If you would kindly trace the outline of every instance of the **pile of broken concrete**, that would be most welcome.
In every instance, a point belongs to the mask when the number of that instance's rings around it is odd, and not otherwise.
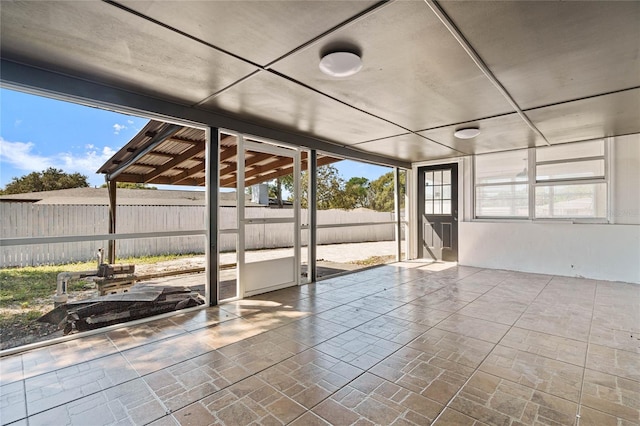
[[[156,285],[136,284],[126,292],[101,296],[95,298],[68,302],[57,307],[37,320],[56,325],[63,330],[65,335],[99,328],[178,310],[203,305],[204,301],[200,295],[187,287],[161,287]]]

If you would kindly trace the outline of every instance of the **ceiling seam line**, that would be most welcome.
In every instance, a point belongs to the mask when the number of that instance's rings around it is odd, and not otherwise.
[[[201,107],[206,103],[231,89],[237,85],[246,81],[255,76],[265,70],[261,69],[258,69],[247,75],[237,80],[225,87],[217,91],[198,102],[192,105],[192,107]]]
[[[465,155],[469,155],[468,154],[431,139],[390,120],[361,109],[357,107],[323,92],[284,74],[272,69],[266,70],[266,71],[307,89],[327,98],[374,118],[395,126],[407,132],[428,140],[432,142]],[[345,147],[351,146],[356,144],[343,145]],[[367,142],[366,140],[355,144],[362,143]]]
[[[225,54],[229,55],[258,69],[246,76],[193,105],[195,107],[200,106],[205,102],[222,94],[236,85],[241,83],[254,76],[262,71],[269,71],[286,78],[293,82],[308,88],[316,92],[373,117],[399,127],[408,132],[442,146],[464,155],[469,155],[454,148],[421,135],[412,130],[391,121],[367,112],[300,83],[279,73],[268,67],[292,54],[313,44],[328,35],[336,31],[373,13],[381,8],[393,3],[395,0],[380,2],[363,12],[331,29],[281,57],[264,66],[255,63],[196,37],[175,28],[134,10],[113,0],[101,0],[104,2],[160,26],[190,39]],[[348,147],[352,145],[341,145],[344,147]]]
[[[380,1],[364,11],[359,13],[306,42],[284,54],[263,66],[257,65],[259,69],[210,95],[204,99],[195,104],[196,107],[204,105],[207,102],[223,94],[238,84],[243,82],[254,76],[262,71],[269,71],[273,65],[313,45],[317,42],[329,35],[357,22],[371,14],[376,12],[397,0]]]
[[[551,107],[581,101],[592,99],[605,96],[622,93],[624,92],[637,90],[640,89],[640,86],[636,86],[628,88],[608,92],[572,99],[570,100],[557,102],[540,106],[533,107],[522,110],[526,112]]]
[[[219,52],[230,56],[242,62],[263,70],[264,67],[249,60],[243,57],[228,51],[219,47],[171,26],[132,9],[113,0],[102,0],[103,2],[146,20],[154,24],[162,27],[178,34],[203,45],[213,49]]]
[[[377,12],[383,8],[395,2],[397,0],[386,0],[379,2],[365,10],[338,24],[326,31],[297,47],[282,55],[264,66],[264,69],[269,70],[277,63],[301,51],[306,49],[320,41],[322,39],[328,36],[369,16],[369,15]]]
[[[427,5],[443,24],[482,72],[498,90],[507,101],[515,110],[518,114],[532,130],[542,138],[547,145],[552,145],[537,127],[533,123],[515,101],[509,93],[494,75],[486,64],[457,27],[435,0],[424,0]]]

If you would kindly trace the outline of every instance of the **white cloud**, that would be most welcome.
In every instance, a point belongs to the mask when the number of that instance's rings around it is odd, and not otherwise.
[[[121,130],[127,129],[127,126],[123,124],[119,124],[117,123],[113,125],[114,130],[114,134],[118,135]]]
[[[21,125],[23,121],[22,119],[16,119],[14,123],[14,126],[17,127]]]
[[[84,151],[76,153],[68,152],[56,153],[46,156],[33,152],[35,145],[31,142],[13,142],[7,141],[0,137],[0,162],[4,162],[10,164],[15,168],[26,172],[41,171],[49,167],[53,167],[64,170],[67,173],[73,173],[77,172],[88,176],[92,185],[101,183],[103,178],[95,174],[96,170],[106,162],[109,158],[115,154],[116,150],[108,146],[101,148],[97,147],[93,144],[86,144]]]
[[[39,155],[32,152],[34,145],[32,142],[14,142],[6,141],[4,138],[0,137],[0,162],[5,162],[10,164],[17,169],[30,171],[43,170],[49,167],[52,167],[54,163],[51,158]]]
[[[129,125],[133,125],[134,123],[134,121],[132,120],[127,120],[127,122]]]

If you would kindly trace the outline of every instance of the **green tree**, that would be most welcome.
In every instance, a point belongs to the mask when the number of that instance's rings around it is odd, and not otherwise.
[[[393,172],[388,172],[370,183],[369,188],[369,208],[378,211],[390,212],[394,210],[394,179]],[[401,192],[400,194],[401,208],[404,208],[404,200],[406,192],[406,173],[400,173],[400,184]]]
[[[14,177],[6,186],[2,191],[2,194],[16,194],[56,190],[74,188],[89,187],[88,177],[79,173],[69,174],[60,169],[51,167],[41,172],[33,172],[21,177]]]
[[[279,208],[283,208],[282,191],[283,181],[283,177],[279,177],[269,183],[268,188],[269,197],[275,199],[276,203]]]
[[[157,187],[148,185],[149,184],[143,183],[120,182],[116,182],[116,188],[123,189],[134,189],[153,190],[157,190]],[[100,186],[100,188],[106,188],[107,184],[105,183]]]
[[[362,207],[369,208],[369,180],[363,177],[352,177],[346,182],[344,190],[345,194],[344,195],[345,208],[350,209]]]
[[[317,168],[317,183],[316,187],[317,203],[317,208],[321,210],[335,208],[353,208],[348,206],[344,192],[345,183],[338,170],[335,166],[329,165],[325,165]],[[301,196],[301,208],[308,208],[308,181],[309,183],[308,171],[303,171],[300,182]],[[289,193],[293,193],[293,176],[289,175],[281,178],[282,185]],[[292,201],[292,195],[288,198]]]

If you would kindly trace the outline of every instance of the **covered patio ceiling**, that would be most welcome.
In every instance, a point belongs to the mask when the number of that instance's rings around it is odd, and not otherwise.
[[[96,172],[106,174],[107,180],[121,182],[191,186],[205,186],[205,149],[206,143],[205,130],[152,120]],[[293,173],[293,163],[292,158],[269,154],[245,151],[245,187],[260,183]],[[219,159],[220,163],[220,186],[224,188],[235,188],[237,183],[237,137],[232,135],[221,134]],[[318,154],[317,165],[324,165],[339,161],[339,158]],[[303,151],[301,164],[303,171],[307,165],[307,154]]]
[[[1,83],[6,87],[36,91],[112,108],[120,106],[159,118],[175,118],[302,145],[336,155],[403,167],[418,162],[636,133],[640,133],[640,7],[639,1],[311,1],[61,1],[2,1],[0,19]],[[363,69],[351,77],[339,78],[323,75],[318,66],[321,56],[334,51],[349,51],[362,57]],[[138,169],[128,169],[126,174],[153,177],[149,182],[163,182],[187,175],[177,167],[160,172],[163,153],[174,155],[195,147],[181,142],[176,153],[159,151]],[[455,139],[454,130],[469,126],[480,127],[481,134],[472,140]],[[202,176],[189,174],[196,182]],[[198,167],[196,156],[190,167]]]

